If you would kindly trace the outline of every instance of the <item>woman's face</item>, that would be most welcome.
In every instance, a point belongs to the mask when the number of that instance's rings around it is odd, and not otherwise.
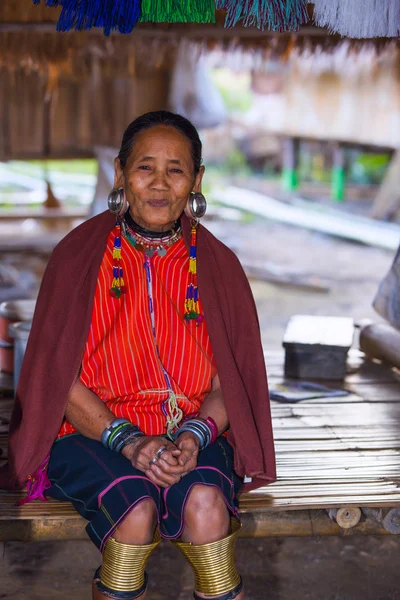
[[[191,142],[172,126],[157,125],[149,129],[141,131],[137,136],[124,169],[122,171],[119,159],[115,158],[115,187],[123,187],[132,217],[141,226],[152,231],[165,231],[169,230],[182,213],[191,192],[201,192],[201,183],[204,170],[202,166],[198,174],[194,174],[194,167],[191,155]]]

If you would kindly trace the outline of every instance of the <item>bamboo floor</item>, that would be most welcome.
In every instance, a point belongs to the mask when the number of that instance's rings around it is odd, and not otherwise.
[[[387,533],[379,518],[392,509],[398,528],[391,533],[400,533],[400,374],[395,370],[377,363],[364,361],[360,353],[353,351],[348,359],[348,374],[344,382],[322,382],[327,386],[350,391],[348,396],[308,400],[295,403],[271,402],[277,460],[278,480],[274,483],[241,496],[240,507],[243,523],[243,536],[291,535],[336,535],[352,533]],[[51,501],[45,503],[38,501],[18,507],[14,504],[20,495],[14,493],[0,492],[0,539],[28,540],[33,539],[79,539],[84,537],[84,522],[70,504]],[[6,460],[6,435],[13,402],[7,391],[7,382],[3,379],[3,397],[0,401],[0,464]],[[266,360],[270,386],[283,381],[283,352],[266,352]],[[357,522],[346,530],[339,526],[333,517],[335,509],[359,510],[363,511]],[[373,521],[364,514],[376,517]]]

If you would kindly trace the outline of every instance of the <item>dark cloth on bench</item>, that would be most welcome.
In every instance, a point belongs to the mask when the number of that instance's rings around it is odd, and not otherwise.
[[[233,471],[233,449],[224,437],[219,437],[216,442],[199,453],[197,468],[183,477],[181,481],[168,488],[160,488],[148,479],[144,473],[134,468],[124,456],[103,447],[101,443],[78,434],[74,434],[60,439],[53,445],[47,474],[53,486],[45,494],[60,501],[70,501],[81,515],[89,521],[86,530],[90,538],[100,550],[104,550],[105,543],[134,507],[144,499],[152,499],[157,509],[160,534],[167,539],[174,539],[180,536],[184,526],[183,515],[186,502],[190,491],[194,485],[200,484],[217,488],[222,494],[231,514],[238,517],[237,494],[242,484],[241,479]]]

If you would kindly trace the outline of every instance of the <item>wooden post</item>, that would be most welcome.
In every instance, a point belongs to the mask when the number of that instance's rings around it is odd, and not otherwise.
[[[299,183],[298,178],[299,148],[299,140],[291,137],[283,138],[283,156],[282,179],[282,186],[285,191],[291,192],[298,188]]]
[[[372,323],[361,328],[359,340],[359,346],[361,351],[365,353],[368,357],[383,361],[394,367],[400,368],[400,332],[388,324],[382,323]]]
[[[355,526],[345,531],[334,521],[330,519],[324,510],[316,509],[312,510],[271,511],[267,510],[241,512],[242,528],[240,532],[240,537],[264,538],[271,537],[358,535],[388,535],[388,530],[384,528],[382,524],[370,519],[362,520]],[[9,518],[0,517],[0,542],[13,541],[58,541],[87,539],[84,519],[73,515],[73,509],[66,503],[60,503],[56,511],[57,517],[51,515],[52,510],[44,509],[40,505],[33,503],[34,509],[29,517],[13,516]],[[42,510],[47,510],[47,515],[40,514]]]
[[[339,526],[343,529],[350,529],[356,526],[359,522],[361,518],[362,513],[360,508],[355,506],[349,506],[347,507],[342,507],[338,509],[334,508],[328,509],[328,514],[331,520],[336,521]]]
[[[338,143],[333,145],[333,156],[332,179],[332,199],[338,202],[343,202],[345,198],[346,169],[346,164],[345,149],[341,144]]]
[[[393,219],[400,210],[400,196],[399,185],[398,183],[400,179],[400,150],[397,150],[394,154],[383,181],[380,187],[372,208],[371,217],[378,219],[385,219],[383,220]]]
[[[392,534],[399,535],[400,533],[400,507],[386,509],[380,508],[376,509],[372,508],[364,508],[362,509],[365,516],[375,522],[382,525],[386,531]]]

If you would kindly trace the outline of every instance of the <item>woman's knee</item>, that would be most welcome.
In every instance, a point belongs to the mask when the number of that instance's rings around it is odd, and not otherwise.
[[[116,530],[114,536],[117,541],[128,544],[147,544],[152,542],[155,527],[157,519],[157,513],[155,504],[152,499],[145,499],[136,505],[125,518]]]
[[[193,487],[190,493],[185,509],[185,526],[198,536],[200,536],[210,542],[220,539],[228,534],[229,528],[229,513],[222,495],[220,491],[214,487],[198,484]],[[201,543],[207,543],[206,541]]]

